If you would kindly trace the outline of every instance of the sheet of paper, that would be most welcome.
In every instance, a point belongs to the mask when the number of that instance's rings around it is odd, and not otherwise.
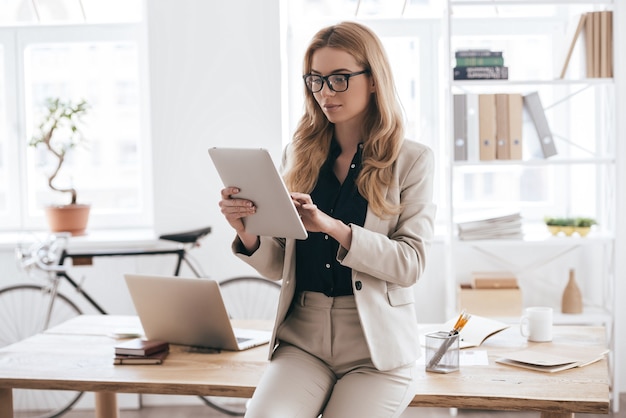
[[[485,366],[489,364],[488,356],[487,351],[483,350],[461,350],[460,355],[459,362],[460,366]]]

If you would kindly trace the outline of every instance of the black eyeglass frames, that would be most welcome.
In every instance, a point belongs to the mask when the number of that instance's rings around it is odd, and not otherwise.
[[[316,93],[322,90],[324,83],[324,81],[333,92],[345,92],[348,88],[348,82],[349,78],[363,74],[371,73],[368,69],[347,74],[331,74],[327,76],[323,76],[314,74],[307,74],[303,75],[303,79],[307,87],[312,93]]]

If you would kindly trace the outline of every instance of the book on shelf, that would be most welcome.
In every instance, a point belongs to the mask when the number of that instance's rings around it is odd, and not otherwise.
[[[496,159],[501,160],[505,160],[510,159],[510,147],[511,141],[509,127],[509,111],[508,94],[500,93],[495,94],[496,110]]]
[[[113,365],[141,365],[162,364],[164,360],[169,354],[169,350],[163,350],[158,352],[144,356],[140,355],[130,355],[116,354],[113,360]]]
[[[605,78],[610,77],[608,68],[609,62],[609,12],[607,11],[600,11],[599,14],[599,25],[600,27],[598,52],[599,56],[599,76]]]
[[[576,28],[573,33],[570,37],[570,44],[567,53],[566,52],[564,63],[560,75],[560,79],[564,78],[570,62],[572,55],[582,33],[584,33],[585,27],[585,22],[587,18],[587,14],[580,14]]]
[[[466,119],[467,143],[467,160],[474,162],[480,160],[480,155],[479,116],[479,95],[476,93],[465,93],[466,105],[466,112],[467,110]]]
[[[562,346],[559,351],[545,347],[535,347],[527,349],[513,352],[495,360],[498,363],[542,372],[553,373],[587,365],[592,364],[604,358],[609,351],[609,349],[569,347],[565,350]]]
[[[495,94],[487,93],[489,94],[480,94],[478,97],[478,115],[479,157],[480,161],[486,161],[495,160],[496,156],[496,111]]]
[[[466,58],[487,57],[503,57],[503,51],[494,51],[487,49],[461,49],[456,51],[455,52],[455,58]]]
[[[613,77],[613,15],[612,11],[605,11],[600,12],[601,15],[600,22],[601,27],[600,31],[601,35],[600,48],[600,58],[601,66],[600,77],[607,78]]]
[[[591,24],[593,33],[593,42],[591,54],[593,57],[592,65],[593,67],[593,72],[590,77],[600,77],[600,49],[601,37],[600,24],[601,24],[599,12],[590,12],[592,17],[592,21],[587,21],[587,25]]]
[[[523,106],[530,118],[537,134],[537,141],[529,141],[530,154],[534,157],[541,158],[547,158],[557,154],[553,136],[549,126],[545,111],[538,92],[531,92],[523,96]]]
[[[590,78],[594,77],[593,51],[594,47],[594,43],[593,16],[587,12],[585,19],[584,32],[584,41],[585,49],[583,52],[585,60],[585,73],[586,77]]]
[[[466,101],[467,99],[465,94],[455,94],[453,97],[453,129],[454,161],[463,161],[468,159],[468,151],[467,147],[468,143],[467,132],[467,105]]]
[[[478,95],[474,93],[461,93],[453,95],[453,139],[454,161],[479,161],[479,122]]]
[[[508,80],[508,67],[504,66],[482,66],[460,67],[456,66],[453,70],[453,76],[454,80]]]
[[[492,66],[496,66],[500,67],[504,66],[504,58],[501,56],[496,57],[492,56],[486,57],[455,57],[456,67],[469,67]]]
[[[124,355],[147,356],[159,352],[169,350],[169,343],[164,341],[156,340],[149,340],[141,338],[135,338],[130,340],[119,343],[114,347],[116,355]]]
[[[579,16],[576,27],[571,36],[569,46],[565,55],[564,63],[560,74],[560,78],[564,78],[567,72],[572,57],[577,45],[581,44],[583,47],[581,51],[584,55],[586,77],[591,78],[609,78],[613,76],[613,12],[608,10],[583,13]]]
[[[508,159],[515,160],[521,160],[523,155],[523,144],[522,140],[523,130],[523,98],[522,94],[512,93],[507,94],[508,108],[508,132],[509,150]]]

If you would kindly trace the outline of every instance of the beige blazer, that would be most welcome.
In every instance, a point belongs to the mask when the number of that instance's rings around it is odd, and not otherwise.
[[[340,247],[336,258],[340,263],[352,269],[352,284],[358,311],[373,363],[378,370],[389,370],[412,363],[419,358],[421,352],[418,333],[413,287],[423,272],[426,265],[426,252],[432,238],[436,207],[433,202],[434,157],[432,151],[424,145],[415,142],[405,141],[394,168],[393,184],[386,191],[388,201],[404,206],[403,212],[388,219],[381,219],[368,209],[363,227],[352,225],[352,241],[350,250]],[[295,293],[295,240],[261,237],[260,247],[250,256],[241,252],[241,243],[236,239],[233,243],[233,253],[253,267],[263,276],[273,280],[283,280],[282,288],[270,348],[270,359],[277,343],[276,332],[285,319]]]

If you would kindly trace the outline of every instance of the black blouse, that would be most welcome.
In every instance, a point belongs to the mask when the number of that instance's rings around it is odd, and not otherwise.
[[[353,294],[350,268],[341,265],[336,258],[339,246],[338,242],[327,234],[321,233],[309,233],[307,240],[296,240],[296,292],[309,291],[320,292],[332,297]],[[318,181],[311,195],[313,203],[323,212],[347,224],[364,225],[367,209],[367,202],[358,192],[355,181],[361,168],[362,158],[362,144],[360,144],[352,160],[348,174],[342,185],[336,177],[333,170],[334,164],[341,151],[338,143],[333,138],[328,158],[320,170]]]

